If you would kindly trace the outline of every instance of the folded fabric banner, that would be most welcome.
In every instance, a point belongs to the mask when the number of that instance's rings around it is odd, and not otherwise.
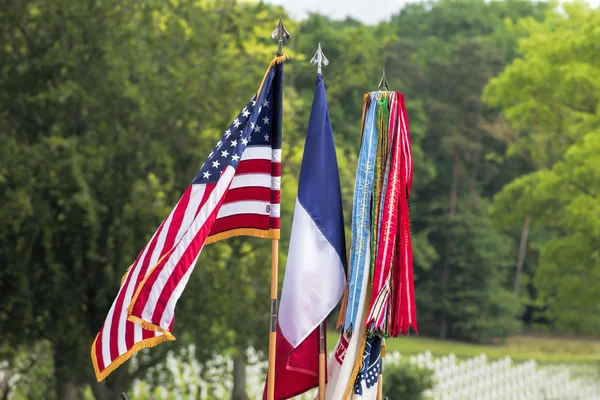
[[[212,241],[239,234],[279,238],[279,194],[280,176],[282,63],[286,57],[282,56],[274,59],[266,73],[258,93],[240,113],[219,141],[200,170],[175,207],[162,223],[123,277],[120,288],[106,319],[92,346],[91,355],[97,379],[101,381],[137,351],[175,338],[171,335],[175,305],[187,282],[202,248],[209,237]]]
[[[410,229],[409,201],[413,170],[408,122],[403,95],[397,92],[373,92],[366,95],[363,110],[362,133],[354,196],[348,285],[338,320],[342,327],[342,333],[328,365],[330,382],[327,388],[327,399],[375,400],[377,395],[377,376],[381,366],[381,343],[383,338],[408,333],[410,327],[417,331],[412,264],[412,249]]]

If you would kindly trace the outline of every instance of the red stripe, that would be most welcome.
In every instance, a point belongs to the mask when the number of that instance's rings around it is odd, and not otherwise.
[[[184,252],[182,256],[168,278],[156,303],[152,318],[152,323],[159,326],[167,305],[180,281],[189,269],[193,267],[194,262],[201,250],[208,236],[215,221],[224,197],[221,197],[221,199],[211,212],[201,229],[197,232],[195,236]],[[152,273],[157,277],[164,267],[166,263],[164,263]],[[172,326],[173,321],[169,321],[169,326]],[[151,288],[151,286],[145,286]]]
[[[105,364],[103,359],[102,350],[102,342],[103,338],[102,331],[103,333],[104,324],[103,324],[98,335],[96,339],[95,348],[95,356],[96,362],[98,369],[99,372],[102,372],[105,368]]]
[[[271,170],[271,160],[267,159],[254,159],[252,160],[241,161],[238,165],[235,175],[236,176],[253,173],[263,173],[268,174]]]
[[[132,315],[140,317],[149,298],[150,290],[153,286],[158,276],[158,273],[151,273],[145,283],[135,302]],[[194,214],[197,214],[198,210],[201,209],[209,195],[212,191],[215,185],[211,183],[210,185],[206,185],[203,197],[197,210],[194,210]],[[154,268],[154,272],[160,271],[169,258],[170,257],[165,257],[161,263]],[[169,251],[173,250],[173,246],[167,247],[165,246],[166,251],[162,252],[161,257]],[[172,243],[174,242],[174,237],[166,238]],[[182,214],[181,218],[183,218],[183,214],[187,207],[186,203],[186,208],[182,208]],[[177,235],[177,229],[172,235],[173,236]],[[191,191],[191,186],[187,189]],[[136,286],[137,289],[139,283]]]
[[[271,168],[271,175],[275,177],[280,177],[281,175],[281,163],[279,162],[273,162]]]
[[[224,204],[229,203],[241,201],[255,200],[264,201],[269,201],[271,197],[271,189],[266,187],[241,187],[243,188],[230,189],[225,197]]]
[[[210,234],[213,235],[230,230],[241,228],[251,228],[264,230],[268,230],[270,226],[270,215],[248,214],[237,214],[217,219],[211,230]]]
[[[270,195],[270,203],[273,204],[280,204],[280,191],[278,190],[271,190]]]
[[[280,218],[278,217],[272,217],[274,218],[270,218],[270,221],[269,228],[274,229],[280,229]]]

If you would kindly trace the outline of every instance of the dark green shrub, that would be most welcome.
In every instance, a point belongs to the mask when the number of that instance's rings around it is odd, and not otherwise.
[[[384,371],[383,380],[383,391],[384,397],[388,397],[389,400],[419,400],[424,399],[424,392],[433,388],[432,371],[428,369],[424,369],[407,363],[402,363],[397,366],[386,366]]]

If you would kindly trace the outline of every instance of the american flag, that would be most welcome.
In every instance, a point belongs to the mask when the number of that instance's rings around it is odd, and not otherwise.
[[[281,115],[283,68],[282,59],[276,59],[267,72],[258,94],[244,108],[221,137],[196,176],[179,201],[140,253],[123,278],[120,289],[104,323],[92,346],[91,356],[98,382],[102,380],[139,350],[176,338],[171,334],[175,305],[187,283],[204,244],[236,235],[249,235],[267,238],[279,238],[281,161]]]

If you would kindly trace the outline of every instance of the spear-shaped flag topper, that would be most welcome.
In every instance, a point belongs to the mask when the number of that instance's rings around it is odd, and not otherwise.
[[[316,64],[318,68],[318,74],[322,74],[322,65],[328,66],[329,62],[328,60],[325,56],[322,50],[321,45],[319,42],[317,51],[313,57],[310,61],[311,64]]]
[[[279,22],[279,23],[271,35],[272,39],[274,39],[278,38],[278,48],[277,55],[279,56],[283,55],[283,41],[285,40],[289,40],[290,36],[290,34],[286,29],[281,18],[281,16]]]

